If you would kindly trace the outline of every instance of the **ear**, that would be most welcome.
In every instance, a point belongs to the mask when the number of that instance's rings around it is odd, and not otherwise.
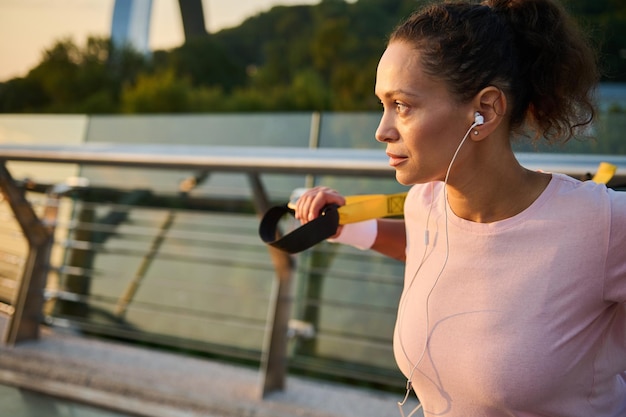
[[[473,107],[475,112],[479,112],[483,117],[484,123],[475,127],[471,135],[472,139],[476,141],[484,139],[497,129],[504,122],[507,109],[507,101],[506,96],[502,90],[494,86],[488,86],[479,92],[472,101]],[[473,133],[478,132],[478,134]]]

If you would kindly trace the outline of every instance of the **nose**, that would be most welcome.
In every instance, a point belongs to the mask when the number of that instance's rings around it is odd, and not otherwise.
[[[399,135],[393,121],[393,117],[386,112],[382,116],[376,131],[375,137],[378,142],[385,143],[396,141],[399,139]]]

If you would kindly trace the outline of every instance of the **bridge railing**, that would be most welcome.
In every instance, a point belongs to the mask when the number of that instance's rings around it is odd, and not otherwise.
[[[4,256],[0,262],[0,317],[4,317],[4,343],[12,344],[38,337],[41,322],[56,326],[71,326],[87,332],[259,361],[261,365],[261,395],[284,388],[288,365],[312,372],[319,371],[383,385],[396,376],[390,344],[397,299],[401,290],[402,265],[372,253],[325,243],[294,257],[262,245],[257,235],[258,217],[279,200],[266,187],[277,175],[303,178],[309,175],[330,176],[341,181],[371,181],[385,193],[395,174],[380,150],[152,145],[89,144],[64,146],[0,145],[0,186],[16,226],[4,233]],[[159,190],[81,183],[43,184],[13,177],[9,167],[16,162],[107,168],[122,176],[127,169],[160,174],[168,172],[186,173],[174,188]],[[601,161],[617,165],[618,174],[609,185],[623,185],[626,179],[626,157],[612,156],[519,153],[518,157],[526,167],[586,178],[594,173]],[[226,172],[247,178],[248,195],[229,195],[223,190],[205,194],[194,194],[194,188],[209,176]],[[21,233],[26,244],[11,243],[8,237]]]

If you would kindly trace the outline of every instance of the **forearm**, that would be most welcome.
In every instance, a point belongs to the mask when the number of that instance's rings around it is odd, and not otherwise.
[[[406,240],[405,221],[400,219],[377,219],[340,226],[337,234],[328,241],[345,244],[364,249],[371,249],[382,254],[401,261],[405,261]],[[306,191],[297,200],[294,216],[304,224],[318,217],[322,208],[329,204],[336,204],[340,206],[345,205],[345,198],[333,190],[327,187],[320,186]]]

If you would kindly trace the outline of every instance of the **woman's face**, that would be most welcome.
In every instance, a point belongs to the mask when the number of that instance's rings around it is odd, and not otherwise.
[[[386,152],[389,157],[389,164],[396,169],[396,178],[401,184],[408,185],[438,180],[443,181],[449,165],[456,150],[473,121],[473,108],[471,103],[462,104],[453,98],[443,81],[434,78],[425,74],[420,63],[420,52],[408,43],[396,41],[389,45],[381,58],[378,66],[375,92],[383,106],[383,114],[376,133],[376,140],[387,144]],[[463,146],[454,164],[457,170],[463,159],[463,150],[468,147],[469,138]]]

